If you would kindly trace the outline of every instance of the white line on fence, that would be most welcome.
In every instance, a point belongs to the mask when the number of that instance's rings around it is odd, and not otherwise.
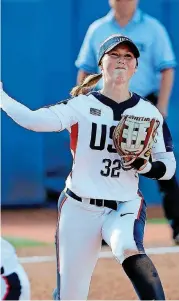
[[[34,263],[49,262],[53,262],[57,259],[56,258],[55,256],[34,256],[30,257],[19,257],[20,264],[21,263]],[[162,247],[150,248],[146,249],[146,253],[150,255],[167,254],[175,253],[179,253],[179,247],[175,246],[177,247]],[[99,258],[113,258],[112,252],[108,251],[104,251],[100,252]]]

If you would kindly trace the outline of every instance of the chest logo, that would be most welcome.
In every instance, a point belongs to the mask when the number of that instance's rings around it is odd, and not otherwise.
[[[101,116],[101,110],[100,109],[90,108],[90,114],[98,116]]]

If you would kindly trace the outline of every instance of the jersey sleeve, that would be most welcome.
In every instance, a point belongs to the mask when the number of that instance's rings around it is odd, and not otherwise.
[[[59,119],[61,123],[61,130],[66,129],[70,129],[72,125],[76,124],[77,123],[79,118],[78,104],[78,97],[76,97],[74,98],[60,102],[54,105],[49,106],[48,109],[56,115]]]
[[[69,101],[58,103],[54,105],[47,107],[41,108],[35,111],[31,110],[24,105],[8,96],[4,91],[2,91],[1,100],[1,104],[2,108],[7,114],[9,116],[18,124],[23,127],[30,130],[38,132],[51,132],[60,131],[71,126],[77,122],[77,112],[72,104],[74,100],[73,98]]]
[[[173,152],[173,143],[171,134],[167,124],[165,120],[162,122],[160,122],[155,140],[152,151],[153,156],[156,156],[157,153],[164,153]]]
[[[156,36],[155,39],[153,47],[154,55],[154,66],[156,71],[161,71],[168,68],[172,68],[176,67],[177,63],[175,57],[171,41],[169,36],[166,30],[162,24],[158,24],[158,27],[156,28],[155,35]]]
[[[161,180],[168,180],[172,178],[175,172],[176,168],[176,162],[173,151],[173,144],[171,134],[166,122],[164,121],[160,123],[158,130],[157,135],[155,139],[154,145],[152,149],[152,160],[151,164],[150,161],[147,166],[140,172],[138,173],[142,174],[147,177],[150,178]]]

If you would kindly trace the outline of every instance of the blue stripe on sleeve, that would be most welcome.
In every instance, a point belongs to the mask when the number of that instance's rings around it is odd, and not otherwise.
[[[165,120],[163,123],[163,135],[166,151],[167,152],[172,152],[173,150],[173,143],[171,134],[167,124]]]

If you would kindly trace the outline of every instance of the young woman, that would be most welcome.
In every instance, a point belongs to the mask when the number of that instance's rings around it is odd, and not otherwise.
[[[102,237],[111,248],[115,257],[121,264],[132,283],[136,292],[141,300],[161,300],[165,298],[160,278],[153,264],[146,254],[143,244],[143,240],[146,217],[146,204],[138,190],[138,173],[150,178],[165,180],[170,179],[175,172],[176,164],[172,149],[171,136],[161,114],[156,107],[136,94],[129,91],[128,87],[130,79],[137,70],[139,51],[136,46],[129,38],[119,35],[113,35],[103,42],[99,50],[99,65],[101,69],[101,74],[89,76],[85,80],[82,85],[75,87],[71,93],[73,97],[66,101],[33,111],[9,97],[3,91],[2,107],[5,112],[20,125],[30,130],[37,131],[60,131],[68,128],[71,138],[71,150],[74,158],[72,170],[66,181],[66,187],[59,200],[59,217],[56,235],[58,271],[58,285],[55,298],[69,300],[83,300],[87,299],[92,274],[97,261],[101,246]],[[112,140],[113,131],[121,118],[121,114],[129,114],[135,116],[158,119],[160,125],[157,130],[158,134],[152,150],[153,161],[140,166],[134,164],[131,170],[122,170],[120,157],[117,153]],[[95,85],[102,76],[103,82],[103,87],[101,91],[86,94],[86,90]]]

